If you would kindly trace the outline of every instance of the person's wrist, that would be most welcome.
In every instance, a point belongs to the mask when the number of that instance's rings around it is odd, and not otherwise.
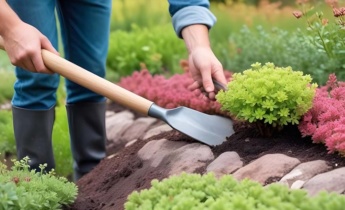
[[[13,31],[16,31],[18,27],[19,28],[22,23],[20,19],[15,19],[17,20],[12,19],[11,21],[5,22],[7,23],[1,26],[3,27],[0,27],[0,34],[5,40],[7,37],[11,37],[14,34],[16,33]]]

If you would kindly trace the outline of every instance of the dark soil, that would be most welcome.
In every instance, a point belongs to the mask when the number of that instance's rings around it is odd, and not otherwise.
[[[79,193],[77,200],[69,210],[105,210],[112,209],[121,210],[129,194],[134,191],[149,188],[152,179],[156,179],[161,180],[165,178],[169,169],[163,165],[157,168],[153,168],[147,165],[137,157],[136,152],[152,139],[163,138],[173,141],[182,141],[195,142],[192,139],[176,131],[171,131],[159,135],[145,141],[141,140],[129,147],[123,149],[118,152],[110,159],[103,160],[95,169],[78,181]],[[323,144],[313,144],[309,138],[302,138],[296,126],[288,126],[277,135],[270,138],[266,138],[258,137],[258,133],[256,129],[250,126],[240,123],[236,123],[234,127],[235,133],[226,142],[219,146],[212,148],[215,157],[226,151],[236,151],[240,156],[245,164],[266,154],[279,153],[285,154],[292,157],[298,158],[301,162],[305,162],[313,160],[325,160],[328,164],[334,168],[345,166],[345,159],[337,154],[329,154]],[[278,181],[280,177],[272,177],[266,184]],[[200,168],[197,172],[201,174],[205,172],[205,168]]]

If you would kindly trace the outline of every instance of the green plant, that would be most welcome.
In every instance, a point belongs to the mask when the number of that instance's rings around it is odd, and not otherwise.
[[[121,77],[130,75],[133,71],[145,68],[149,69],[152,74],[162,73],[171,75],[178,72],[182,72],[182,71],[179,65],[179,60],[186,58],[187,54],[183,41],[178,39],[171,25],[167,25],[150,28],[141,28],[135,25],[132,25],[133,29],[129,32],[119,30],[111,33],[109,49],[107,61],[107,66]]]
[[[225,69],[229,69],[234,72],[241,72],[245,69],[249,68],[252,63],[258,62],[263,63],[272,62],[279,66],[290,66],[294,69],[299,69],[305,73],[303,74],[310,74],[315,82],[319,84],[324,84],[326,81],[329,73],[332,72],[339,67],[339,62],[335,60],[330,60],[326,54],[319,52],[315,46],[305,36],[302,30],[296,30],[292,32],[275,27],[268,30],[260,25],[254,28],[250,28],[244,25],[238,33],[232,33],[229,37],[228,44],[214,42],[214,47],[216,55],[221,61]]]
[[[344,21],[345,10],[343,7],[339,8],[338,1],[327,1],[330,7],[326,8],[329,10],[323,11],[320,7],[320,5],[324,5],[319,2],[311,1],[300,1],[299,6],[300,11],[295,11],[293,14],[296,18],[305,20],[306,24],[306,30],[303,30],[303,36],[307,39],[309,43],[315,47],[318,53],[321,53],[328,57],[328,62],[332,62],[337,64],[328,70],[328,74],[335,72],[339,78],[344,79],[345,75],[344,71],[345,67],[344,61],[345,57],[345,19]],[[333,18],[329,16],[332,14]]]
[[[5,165],[0,164],[0,209],[7,210],[13,209],[14,210],[30,210],[35,209],[39,210],[52,209],[62,209],[62,207],[73,203],[76,198],[78,191],[77,187],[73,182],[68,182],[66,178],[62,177],[58,177],[54,175],[54,171],[46,172],[48,173],[43,172],[45,168],[45,165],[40,165],[41,172],[36,172],[33,170],[29,171],[28,158],[18,161],[13,161],[14,165],[11,170],[7,170]]]
[[[341,29],[344,29],[345,23],[343,17],[343,8],[337,8],[338,4],[334,1],[328,1],[333,3],[330,5],[333,9],[333,14],[335,17],[335,21],[329,22],[329,17],[325,17],[324,12],[320,10],[319,5],[320,3],[313,1],[302,1],[298,4],[301,11],[296,11],[292,14],[298,19],[302,18],[306,21],[307,31],[306,35],[308,35],[320,52],[323,52],[327,54],[329,58],[334,58],[335,56],[344,54],[344,44],[345,32]]]
[[[311,80],[310,75],[305,75],[300,71],[293,71],[291,67],[282,68],[276,66],[272,63],[267,63],[263,66],[259,63],[254,63],[251,69],[246,70],[242,73],[237,73],[233,74],[232,79],[228,84],[228,90],[219,92],[216,96],[217,101],[221,104],[221,109],[228,112],[239,120],[243,120],[256,124],[260,131],[261,135],[266,136],[271,136],[275,131],[279,130],[284,126],[288,124],[298,124],[300,119],[312,106],[313,98],[315,94],[316,84],[310,84]]]
[[[218,181],[212,173],[204,175],[183,173],[178,176],[172,176],[161,181],[153,180],[151,188],[143,190],[139,192],[136,191],[129,195],[128,199],[125,205],[125,210],[136,210],[134,209],[149,210],[153,209],[160,210],[168,210],[172,209],[189,210],[221,210],[225,209],[248,210],[282,210],[292,210],[296,209],[303,210],[342,210],[345,204],[345,197],[334,193],[327,193],[323,192],[314,197],[309,197],[306,191],[302,190],[291,190],[287,187],[277,183],[264,187],[258,183],[247,179],[240,181],[235,180],[231,175],[224,175]]]

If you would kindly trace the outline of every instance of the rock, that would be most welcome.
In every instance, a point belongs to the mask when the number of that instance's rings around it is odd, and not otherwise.
[[[203,145],[205,144],[195,143],[191,143],[193,144],[188,144],[176,150],[171,150],[171,154],[167,156],[165,160],[167,167],[171,167],[169,174],[170,175],[177,175],[183,172],[189,173],[193,173],[198,168],[206,166],[207,162],[211,161],[215,158],[209,146]]]
[[[222,175],[234,173],[233,172],[236,170],[242,167],[243,166],[243,162],[241,160],[239,155],[235,152],[225,152],[218,156],[218,158],[217,158],[207,166],[207,172],[213,172],[217,178],[221,177]]]
[[[198,143],[187,144],[187,142],[179,141],[169,141],[165,139],[159,140],[153,140],[147,143],[143,148],[139,150],[138,155],[141,159],[145,161],[149,161],[152,167],[158,167],[160,164],[166,168],[170,168],[170,173],[169,171],[168,176],[173,175],[177,175],[182,172],[193,173],[197,169],[206,165],[210,161],[214,160],[214,156],[211,150],[208,146]]]
[[[149,117],[141,118],[139,118],[134,121],[123,134],[121,137],[121,141],[126,142],[136,139],[144,135],[147,130],[156,122],[157,122],[157,119]]]
[[[113,111],[109,111],[107,110],[105,114],[105,117],[108,118],[114,115],[116,113]]]
[[[128,127],[133,123],[134,114],[128,111],[123,111],[121,112],[120,112],[110,116],[111,117],[106,118],[106,127],[107,137],[108,141],[113,141],[115,142],[119,140],[123,132],[125,132]]]
[[[147,132],[143,138],[145,140],[151,137],[159,134],[165,132],[173,130],[173,128],[171,128],[168,124],[164,124],[159,126],[158,126],[147,131]]]
[[[294,167],[300,163],[299,159],[287,156],[283,154],[267,154],[255,160],[247,165],[243,167],[238,170],[233,174],[236,179],[241,180],[247,178],[257,181],[264,185],[269,178],[278,177],[283,177],[287,172],[291,171]]]
[[[344,193],[345,191],[345,167],[340,168],[336,169],[323,173],[319,174],[315,176],[308,181],[303,185],[303,189],[307,190],[309,195],[313,196],[320,192],[320,191],[324,190],[328,192]]]
[[[326,161],[320,160],[316,160],[314,161],[313,161],[302,163],[295,168],[289,173],[284,176],[279,182],[286,185],[290,187],[295,183],[293,182],[300,181],[294,186],[300,185],[301,182],[305,182],[317,174],[322,173],[330,169],[330,165],[327,165]]]
[[[306,181],[298,180],[294,182],[293,183],[290,188],[291,189],[301,189],[303,186],[305,182]]]
[[[125,147],[128,147],[132,145],[138,141],[138,139],[135,139],[131,141],[126,144]]]
[[[176,142],[172,141],[169,141],[165,139],[160,139],[162,140],[154,140],[150,141],[146,144],[139,150],[138,155],[141,159],[147,161],[147,160],[151,162],[151,166],[153,167],[157,167],[168,154],[169,156],[171,152],[182,147],[188,143],[181,141]]]

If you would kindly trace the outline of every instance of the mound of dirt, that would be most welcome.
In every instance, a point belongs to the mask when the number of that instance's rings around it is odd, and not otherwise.
[[[77,182],[79,189],[79,193],[76,202],[67,210],[106,210],[111,209],[122,210],[128,196],[131,192],[149,188],[152,179],[162,180],[168,176],[169,168],[162,166],[154,168],[137,157],[137,153],[148,141],[160,139],[164,138],[172,141],[184,141],[193,142],[195,141],[177,131],[170,131],[151,138],[146,140],[139,140],[134,144],[121,150],[115,154],[104,160],[92,171]],[[276,136],[271,138],[264,138],[258,137],[257,132],[253,127],[241,124],[236,124],[235,129],[236,133],[221,145],[212,148],[215,157],[226,151],[234,151],[238,153],[242,159],[244,165],[266,154],[280,153],[297,158],[302,162],[317,160],[324,160],[333,168],[345,166],[345,159],[337,154],[329,154],[323,144],[313,144],[310,138],[302,138],[296,126],[288,126]],[[197,173],[205,173],[205,168],[198,168]],[[273,182],[278,180],[270,180]]]

